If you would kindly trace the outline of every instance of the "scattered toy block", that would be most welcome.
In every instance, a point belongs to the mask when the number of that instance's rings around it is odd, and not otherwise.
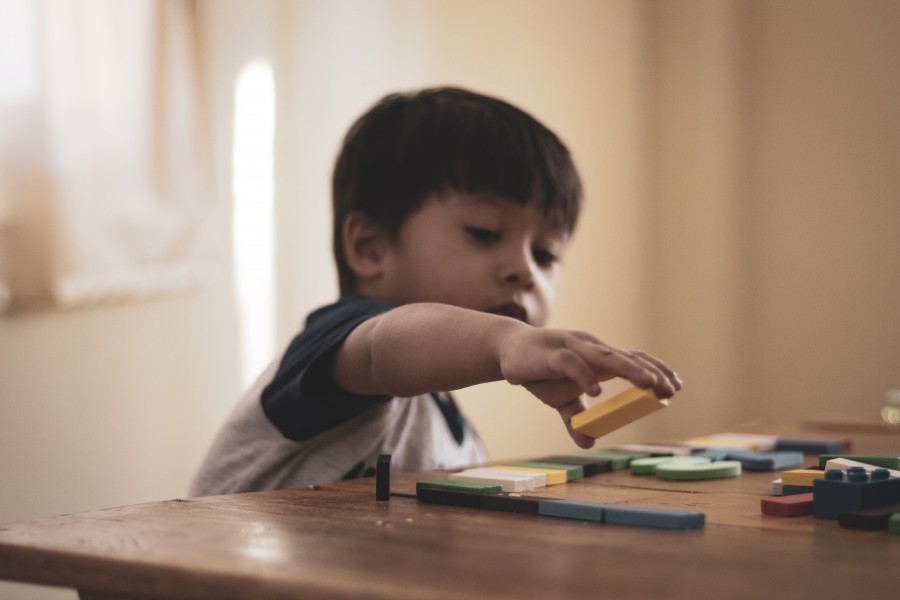
[[[841,527],[865,530],[884,530],[888,528],[889,521],[893,514],[900,513],[900,503],[894,503],[894,504],[842,513],[838,517],[838,522]]]
[[[766,515],[786,517],[809,515],[813,513],[813,493],[804,493],[795,495],[761,499],[761,512]]]
[[[570,423],[573,429],[578,432],[596,439],[605,435],[667,406],[669,401],[659,399],[652,390],[645,390],[635,387],[627,390],[572,417]]]
[[[464,490],[460,489],[420,487],[417,484],[417,499],[422,502],[469,508],[480,508],[482,498],[486,496],[472,490]]]
[[[607,505],[605,514],[606,523],[619,525],[678,530],[700,528],[705,526],[705,514],[701,512],[657,509],[638,507],[614,505]]]
[[[613,450],[632,453],[645,453],[651,456],[689,456],[693,454],[694,449],[690,447],[684,446],[656,444],[627,444],[616,446]]]
[[[798,451],[810,454],[839,453],[849,451],[852,445],[852,441],[848,438],[832,439],[818,439],[792,436],[788,437],[779,438],[775,445],[775,450],[792,451]]]
[[[752,471],[773,471],[803,466],[803,452],[785,452],[781,451],[761,452],[751,451],[740,449],[714,448],[696,452],[693,456],[706,457],[712,460],[735,460],[741,462],[743,468]]]
[[[852,460],[845,458],[833,458],[826,461],[824,469],[836,469],[844,471],[851,467],[862,467],[868,472],[881,467]],[[890,476],[894,478],[900,478],[900,471],[888,469]]]
[[[390,499],[390,483],[391,455],[387,454],[382,454],[378,456],[376,466],[376,501],[385,501]]]
[[[544,469],[520,466],[506,465],[500,465],[493,467],[497,469],[516,470],[534,473],[543,473],[546,478],[546,486],[562,484],[567,483],[567,475],[565,470],[559,469]]]
[[[572,481],[584,478],[584,468],[580,465],[531,461],[518,461],[507,464],[510,466],[519,466],[543,469],[552,469],[563,470],[566,474],[567,481]]]
[[[781,476],[782,481],[785,486],[791,486],[812,487],[814,480],[824,477],[824,471],[815,469],[796,469],[784,471]]]
[[[604,518],[606,507],[605,505],[586,502],[550,499],[541,499],[538,504],[538,514],[544,516],[549,516],[601,523],[604,522]]]
[[[533,479],[527,476],[518,476],[512,471],[502,471],[498,473],[493,473],[461,472],[448,475],[448,480],[470,482],[494,485],[500,485],[503,492],[520,492],[534,489]]]
[[[528,514],[537,515],[540,498],[535,497],[523,496],[515,494],[488,494],[480,497],[480,508],[483,509],[522,514]]]
[[[546,478],[546,474],[542,472],[530,472],[519,470],[514,471],[492,467],[476,467],[463,470],[462,473],[493,475],[517,478],[527,478],[529,481],[529,489],[544,487],[547,485]]]
[[[417,493],[421,489],[438,489],[473,492],[480,493],[499,493],[502,491],[500,485],[442,479],[419,481],[416,484]]]
[[[631,461],[635,459],[649,457],[651,454],[644,452],[625,452],[609,449],[604,450],[594,450],[586,451],[576,454],[576,456],[587,457],[604,460],[609,460],[613,470],[620,470],[628,468]]]
[[[702,480],[735,477],[741,475],[741,463],[737,461],[718,461],[701,464],[691,461],[689,457],[680,457],[658,465],[656,470],[657,478],[669,480]]]
[[[612,468],[611,461],[604,459],[600,459],[572,456],[551,456],[534,459],[536,462],[578,465],[582,467],[584,477],[590,477],[601,473],[610,471]]]
[[[870,474],[860,467],[850,467],[846,473],[839,470],[825,470],[825,477],[814,480],[814,515],[820,518],[837,519],[841,513],[851,512],[900,502],[900,479],[891,478],[887,469],[876,469]]]
[[[675,457],[670,456],[666,457],[651,457],[632,460],[630,466],[633,475],[657,474],[657,470],[660,465],[675,461],[685,465],[704,465],[712,462],[710,458],[692,456],[688,457],[682,456]]]
[[[827,462],[833,459],[841,458],[858,462],[877,467],[900,471],[900,456],[877,456],[847,455],[824,454],[819,457],[819,467],[824,469]]]
[[[740,449],[751,451],[769,451],[774,450],[775,442],[777,438],[774,436],[766,435],[731,433],[720,433],[706,436],[694,437],[682,442],[686,445],[699,449],[727,448]]]

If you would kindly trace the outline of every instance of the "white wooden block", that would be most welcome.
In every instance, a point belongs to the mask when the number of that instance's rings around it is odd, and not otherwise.
[[[530,489],[546,486],[546,474],[541,472],[536,472],[514,471],[507,469],[503,469],[488,467],[479,467],[462,470],[462,473],[466,473],[486,475],[493,475],[499,477],[519,479],[517,478],[524,478],[529,480],[531,485]]]
[[[692,447],[649,444],[628,444],[619,446],[612,449],[619,451],[635,453],[664,454],[670,454],[674,456],[688,456],[692,454],[694,449]]]
[[[521,492],[530,490],[532,484],[530,479],[522,478],[505,478],[494,475],[472,474],[462,473],[454,473],[449,475],[447,479],[458,481],[465,481],[485,484],[500,485],[503,492]]]

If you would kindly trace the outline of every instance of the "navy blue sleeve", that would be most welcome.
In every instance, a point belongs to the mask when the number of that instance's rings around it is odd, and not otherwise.
[[[336,303],[318,310],[308,317],[304,330],[293,339],[285,353],[273,379],[262,392],[261,401],[263,409],[268,418],[286,438],[300,441],[308,439],[354,417],[377,403],[387,401],[390,396],[364,396],[347,392],[336,385],[331,375],[332,362],[339,347],[352,330],[367,319],[390,310],[388,305],[360,297],[346,296]]]

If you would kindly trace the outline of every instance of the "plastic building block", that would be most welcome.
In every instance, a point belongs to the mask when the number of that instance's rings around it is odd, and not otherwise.
[[[563,470],[566,474],[567,481],[572,481],[584,478],[584,471],[583,466],[571,464],[554,463],[531,461],[518,461],[507,464],[510,466],[518,466],[542,469],[552,469]]]
[[[584,477],[589,477],[601,473],[610,471],[612,468],[611,461],[604,459],[597,459],[584,457],[570,456],[551,456],[534,459],[535,462],[552,463],[576,465],[582,466]]]
[[[878,467],[894,470],[900,470],[900,456],[872,456],[850,455],[844,455],[824,454],[819,457],[819,467],[824,469],[827,461],[838,458],[842,458]]]
[[[657,466],[656,474],[660,479],[673,480],[700,480],[736,477],[741,474],[741,463],[736,461],[719,461],[700,464],[689,462],[691,458],[685,457],[665,462]]]
[[[532,473],[543,473],[546,478],[546,486],[562,484],[567,483],[567,475],[565,470],[559,469],[546,469],[509,465],[499,465],[492,468],[499,469],[521,471]]]
[[[820,518],[837,519],[841,514],[900,502],[900,479],[891,478],[887,469],[877,469],[868,474],[862,467],[850,467],[846,473],[839,470],[825,470],[825,477],[814,481],[814,515]]]
[[[490,473],[465,471],[448,475],[448,480],[459,481],[463,481],[494,485],[500,485],[503,492],[519,492],[531,490],[535,487],[533,479],[525,474],[519,475],[512,471],[502,471],[498,470]]]
[[[783,472],[781,477],[782,481],[785,486],[796,486],[809,487],[813,486],[813,481],[824,476],[824,471],[815,469],[796,469]]]
[[[825,464],[825,469],[837,469],[845,471],[850,467],[862,467],[868,472],[880,467],[844,458],[834,458],[828,460]],[[900,471],[888,469],[890,476],[894,478],[900,478]]]
[[[573,416],[570,422],[573,429],[578,432],[596,439],[620,428],[667,406],[669,401],[659,399],[652,390],[645,390],[634,387]]]
[[[612,524],[663,529],[674,529],[678,530],[700,528],[705,526],[705,514],[701,512],[655,509],[625,506],[610,505],[606,507],[605,518],[607,523]]]
[[[892,515],[896,513],[900,513],[900,503],[897,503],[883,506],[842,513],[838,517],[838,522],[841,527],[851,528],[865,530],[884,530],[888,528],[889,521]]]
[[[766,515],[786,517],[809,515],[813,513],[813,493],[800,494],[761,499],[761,512]]]
[[[390,479],[391,455],[385,454],[378,455],[376,466],[376,500],[381,501],[385,501],[390,499]]]

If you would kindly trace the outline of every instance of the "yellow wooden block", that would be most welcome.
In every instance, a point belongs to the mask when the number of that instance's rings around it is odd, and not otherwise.
[[[491,468],[529,472],[536,473],[542,473],[546,474],[546,481],[547,485],[563,484],[567,482],[567,473],[565,470],[533,468],[508,465],[491,466]]]
[[[806,469],[796,469],[796,470],[783,471],[781,479],[784,486],[795,486],[812,487],[814,479],[824,478],[824,471],[820,470]]]
[[[598,438],[667,406],[669,401],[658,399],[653,390],[645,390],[634,387],[592,407],[572,417],[571,424],[574,430],[594,438]]]
[[[760,450],[759,444],[750,440],[731,439],[713,436],[698,437],[690,438],[683,443],[689,447],[706,449],[725,448],[741,449],[755,452]]]

